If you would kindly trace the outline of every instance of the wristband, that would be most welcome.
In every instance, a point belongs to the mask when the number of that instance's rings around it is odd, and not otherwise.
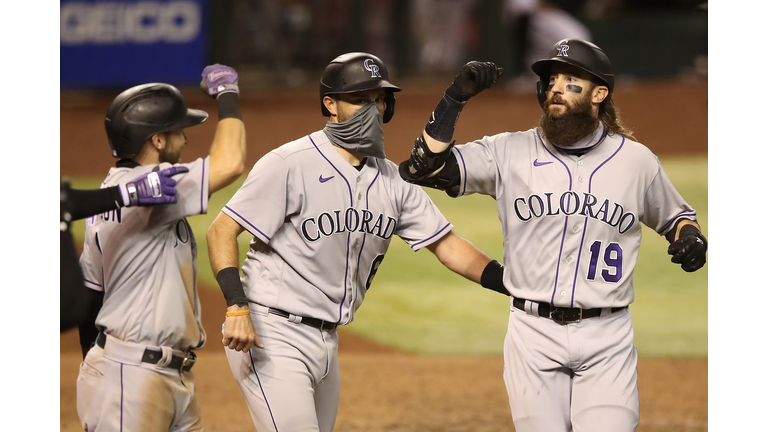
[[[505,287],[503,281],[504,266],[495,260],[491,260],[486,266],[481,276],[481,285],[483,287],[509,296],[510,294]]]
[[[236,267],[229,267],[219,271],[216,277],[226,301],[228,307],[235,305],[240,306],[248,306],[248,301],[245,295],[239,273],[239,269]]]
[[[239,316],[243,316],[248,315],[250,314],[250,310],[240,310],[242,311],[226,312],[226,316],[228,317]]]
[[[425,132],[432,138],[438,141],[448,143],[452,142],[453,133],[460,114],[467,101],[458,101],[448,93],[448,89],[445,93],[435,109],[425,128]]]
[[[237,93],[231,92],[219,94],[216,99],[217,103],[219,120],[227,118],[233,118],[242,119],[240,110],[238,97]]]

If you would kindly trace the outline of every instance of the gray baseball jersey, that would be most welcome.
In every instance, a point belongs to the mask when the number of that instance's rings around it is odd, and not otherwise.
[[[348,163],[333,147],[324,132],[319,131],[270,152],[257,162],[244,183],[222,210],[254,235],[243,269],[243,284],[249,301],[301,315],[344,324],[352,321],[394,235],[401,237],[414,251],[435,242],[453,228],[420,187],[404,182],[399,176],[396,165],[388,160],[369,157],[360,171]]]
[[[460,194],[482,193],[496,198],[504,239],[505,285],[514,297],[551,303],[557,306],[590,308],[626,306],[634,300],[632,275],[637,260],[643,223],[661,234],[667,233],[679,218],[695,219],[696,213],[683,199],[671,183],[655,155],[643,145],[620,136],[608,135],[601,144],[581,157],[562,154],[542,139],[538,128],[522,132],[504,133],[454,147],[461,175]]]
[[[87,288],[105,292],[103,305],[96,320],[96,326],[120,340],[153,346],[164,346],[184,351],[201,347],[205,341],[205,334],[200,321],[200,307],[197,291],[197,244],[186,217],[206,213],[208,204],[209,161],[207,157],[183,165],[189,169],[188,173],[176,176],[177,203],[173,205],[123,208],[87,218],[83,253],[80,260]],[[112,168],[101,187],[115,186],[155,169],[155,164],[131,168]],[[170,166],[167,162],[159,165],[162,170]]]

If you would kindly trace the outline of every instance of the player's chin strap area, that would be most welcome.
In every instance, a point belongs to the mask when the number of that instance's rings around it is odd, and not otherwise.
[[[597,317],[604,317],[623,310],[627,308],[626,306],[622,307],[585,309],[579,308],[569,308],[557,307],[545,302],[539,302],[518,298],[514,298],[512,303],[515,308],[524,311],[530,315],[538,316],[551,319],[557,323],[562,325],[572,323],[579,322],[585,319]]]

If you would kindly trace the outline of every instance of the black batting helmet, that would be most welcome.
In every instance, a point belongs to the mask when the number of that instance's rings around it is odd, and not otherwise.
[[[134,158],[149,138],[156,134],[185,128],[201,124],[209,117],[205,111],[191,109],[187,109],[182,96],[178,89],[171,85],[160,83],[150,83],[133,87],[124,91],[115,98],[108,110],[105,119],[105,127],[113,157],[120,158]]]
[[[386,108],[382,118],[385,124],[393,117],[395,109],[395,99],[394,92],[400,91],[400,88],[390,83],[386,65],[376,56],[362,52],[355,52],[341,55],[331,61],[324,71],[320,81],[320,97],[322,114],[327,117],[331,115],[322,102],[325,96],[334,94],[351,93],[381,88],[387,89],[385,98]]]
[[[546,98],[546,92],[548,87],[550,68],[556,64],[565,64],[573,66],[586,72],[608,87],[609,94],[613,92],[614,82],[614,76],[612,64],[603,50],[593,43],[580,39],[564,39],[556,43],[550,51],[547,59],[538,60],[531,65],[531,69],[538,75],[540,79],[537,84],[537,95],[541,104]]]

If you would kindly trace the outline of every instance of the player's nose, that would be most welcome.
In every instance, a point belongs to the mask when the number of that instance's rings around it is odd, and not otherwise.
[[[554,80],[550,82],[550,91],[554,93],[563,94],[565,89],[565,82],[564,80],[559,78],[555,78]]]

